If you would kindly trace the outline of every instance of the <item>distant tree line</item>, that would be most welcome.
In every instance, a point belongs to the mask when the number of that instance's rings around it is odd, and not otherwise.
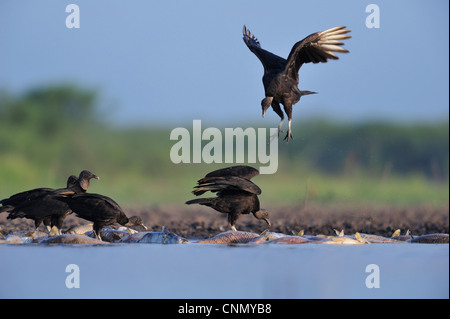
[[[328,122],[319,121],[308,123],[301,123],[296,130],[301,138],[282,150],[291,157],[298,157],[308,161],[312,165],[322,171],[335,174],[340,173],[350,173],[361,169],[372,174],[401,174],[421,173],[435,180],[448,180],[449,168],[449,127],[448,122],[437,124],[398,124],[382,123],[348,124],[339,124]]]
[[[17,97],[0,91],[0,165],[4,154],[19,154],[37,163],[37,166],[50,165],[57,169],[69,163],[78,169],[80,164],[89,167],[93,160],[100,158],[107,158],[112,170],[114,165],[134,165],[156,174],[163,171],[149,166],[164,165],[171,145],[169,129],[162,139],[161,131],[154,132],[150,126],[146,129],[138,128],[118,129],[103,120],[99,108],[97,91],[72,85],[63,85],[35,89]],[[358,171],[381,176],[392,174],[422,174],[436,181],[448,181],[449,171],[449,126],[447,120],[439,124],[412,124],[408,125],[385,123],[339,124],[328,121],[306,121],[295,125],[295,139],[287,145],[280,140],[280,155],[293,165],[300,161],[308,166],[328,174],[353,174]]]

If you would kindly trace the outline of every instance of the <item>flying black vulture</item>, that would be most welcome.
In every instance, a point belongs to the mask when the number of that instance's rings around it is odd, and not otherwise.
[[[70,176],[67,181],[67,188],[51,189],[46,192],[38,191],[32,192],[33,196],[32,198],[28,193],[32,191],[17,194],[11,197],[17,196],[18,198],[22,198],[22,201],[17,204],[11,209],[7,219],[24,218],[34,219],[36,230],[42,222],[49,228],[56,226],[58,235],[61,231],[61,228],[64,220],[71,211],[67,204],[56,199],[56,195],[72,196],[75,194],[85,193],[89,187],[89,182],[91,178],[99,179],[99,177],[92,173],[86,170],[85,170],[80,173],[78,179],[74,176]]]
[[[344,26],[336,27],[320,32],[313,33],[297,43],[293,46],[287,60],[261,48],[260,43],[256,38],[244,24],[243,31],[243,39],[248,47],[260,60],[264,68],[263,83],[265,91],[265,97],[261,103],[264,118],[267,109],[271,106],[281,119],[278,129],[278,136],[281,131],[281,127],[284,120],[284,115],[279,104],[283,104],[284,110],[288,117],[289,125],[285,140],[289,141],[292,136],[291,128],[292,112],[293,105],[297,103],[303,95],[316,94],[316,92],[298,90],[299,78],[298,72],[301,66],[305,63],[313,63],[326,62],[330,59],[338,60],[338,58],[333,52],[347,53],[349,51],[341,47],[343,43],[339,41],[351,38],[347,33],[351,31]]]
[[[216,192],[218,196],[211,198],[204,198],[187,201],[186,204],[198,204],[211,207],[217,211],[223,213],[228,214],[228,221],[232,230],[236,231],[235,222],[241,214],[247,214],[252,213],[256,218],[265,220],[270,228],[269,216],[267,211],[260,208],[259,200],[257,195],[261,194],[261,189],[249,180],[253,177],[259,174],[259,171],[249,166],[234,166],[228,168],[220,169],[207,174],[205,177],[198,180],[198,185],[194,187],[193,194],[198,196],[208,191]]]
[[[127,224],[129,220],[119,205],[115,201],[108,197],[103,195],[88,193],[83,193],[70,196],[63,195],[57,195],[58,200],[67,204],[74,213],[79,217],[94,222],[93,229],[96,238],[101,240],[100,233],[102,228],[117,222],[122,225]]]

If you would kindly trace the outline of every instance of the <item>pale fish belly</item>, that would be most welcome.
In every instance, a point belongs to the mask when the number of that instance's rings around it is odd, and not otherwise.
[[[348,237],[336,236],[338,237],[327,238],[323,240],[319,241],[310,241],[311,243],[318,244],[325,244],[344,245],[356,245],[363,244],[367,243],[367,242],[355,239]]]
[[[282,237],[274,239],[273,239],[267,242],[269,244],[299,244],[310,243],[310,242],[307,238],[300,236],[284,236],[286,237]]]
[[[7,235],[4,239],[0,239],[0,244],[23,244],[24,242],[21,237],[20,237],[16,235]]]
[[[74,226],[67,230],[65,233],[70,234],[75,234],[82,235],[86,233],[86,232],[93,231],[93,224],[87,224],[83,225],[80,225]]]
[[[400,243],[404,243],[404,241],[397,240],[393,238],[386,237],[375,235],[360,233],[362,240],[366,241],[369,243],[392,243],[396,244]],[[355,236],[350,236],[351,238],[355,238],[356,240]]]
[[[60,235],[46,238],[40,241],[39,243],[50,244],[86,244],[90,245],[101,244],[107,244],[107,242],[101,241],[97,239],[91,238],[87,236],[83,235],[71,234],[64,234]]]

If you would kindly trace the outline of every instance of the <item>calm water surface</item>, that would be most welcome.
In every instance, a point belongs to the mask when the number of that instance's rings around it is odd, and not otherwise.
[[[239,245],[235,246],[202,244],[170,245],[152,244],[130,244],[99,246],[48,246],[32,244],[28,245],[0,245],[0,298],[209,298],[408,298],[449,298],[449,246],[445,244],[377,244],[351,246],[306,244],[302,245]],[[80,288],[67,288],[66,278],[75,274],[65,270],[68,264],[78,265]],[[366,273],[366,266],[375,264],[378,268],[379,288],[367,288],[366,280],[374,285],[376,273],[373,269]]]

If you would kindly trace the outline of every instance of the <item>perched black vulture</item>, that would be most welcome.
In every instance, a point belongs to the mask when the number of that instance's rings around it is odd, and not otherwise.
[[[56,226],[57,228],[57,234],[61,233],[62,224],[67,215],[68,215],[72,212],[70,208],[67,204],[56,199],[54,195],[47,194],[35,200],[23,203],[19,205],[12,210],[7,218],[9,219],[22,218],[26,218],[33,219],[35,223],[36,231],[42,222],[49,228]]]
[[[228,214],[228,221],[232,230],[236,231],[235,222],[241,214],[247,214],[252,213],[256,218],[265,220],[270,228],[268,212],[264,209],[260,209],[260,203],[257,195],[261,194],[261,189],[249,180],[253,177],[259,174],[259,171],[249,166],[234,166],[229,168],[219,169],[208,174],[203,178],[198,180],[198,184],[193,192],[197,196],[209,191],[217,193],[217,196],[212,198],[204,198],[187,201],[186,204],[198,204],[208,206],[222,213]]]
[[[297,103],[303,95],[316,94],[316,92],[298,90],[299,78],[298,72],[301,66],[305,63],[313,63],[326,62],[330,59],[338,60],[338,58],[333,52],[347,53],[348,51],[340,46],[344,44],[339,41],[351,38],[347,33],[351,31],[344,26],[336,27],[320,32],[313,33],[297,43],[293,46],[287,60],[261,48],[260,43],[256,38],[244,24],[243,31],[243,37],[244,41],[248,47],[260,60],[264,68],[263,83],[265,91],[265,97],[261,103],[264,118],[267,109],[271,106],[281,119],[278,129],[278,136],[281,131],[281,127],[284,120],[284,115],[279,104],[283,104],[284,110],[288,117],[289,125],[285,140],[289,141],[292,136],[291,125],[293,105]]]
[[[94,222],[93,229],[96,239],[101,239],[100,232],[102,228],[117,222],[118,223],[125,226],[129,220],[119,205],[115,201],[108,197],[103,195],[88,193],[83,193],[70,196],[62,195],[57,196],[60,201],[68,204],[71,210],[79,217]]]
[[[74,176],[69,176],[67,183],[67,187],[48,191],[37,196],[37,191],[35,196],[31,199],[27,197],[28,199],[15,206],[10,212],[7,219],[24,218],[34,219],[36,230],[42,222],[49,228],[56,226],[58,235],[61,233],[61,228],[65,218],[71,213],[71,208],[65,203],[56,199],[56,195],[72,196],[75,194],[85,193],[89,187],[89,182],[91,178],[99,179],[99,177],[92,173],[86,170],[85,170],[80,173],[78,179]]]
[[[24,207],[29,204],[41,198],[47,194],[55,190],[51,188],[38,188],[15,194],[8,198],[0,201],[0,203],[4,206],[0,207],[0,212],[6,212],[10,213],[6,219],[12,219],[24,217],[28,217],[22,212],[16,212],[15,209],[17,207]],[[52,225],[51,221],[52,217],[48,215],[46,216],[40,216],[35,219],[35,225],[36,229],[39,227],[42,221],[49,231]],[[78,178],[72,174],[68,179],[66,184],[67,188],[73,187],[78,182]]]
[[[0,208],[0,213],[5,212],[10,212],[17,206],[25,202],[34,200],[50,192],[55,190],[51,188],[37,188],[31,190],[18,193],[6,199],[0,200],[1,207]],[[74,186],[78,180],[76,176],[72,175],[68,178],[66,185],[67,188]]]
[[[89,188],[91,179],[95,179],[99,180],[100,178],[98,176],[87,170],[82,170],[84,171],[81,171],[77,180],[74,184],[69,187],[54,190],[52,193],[54,194],[58,194],[71,195],[85,193]]]
[[[18,205],[19,205],[24,202],[34,200],[47,193],[54,190],[55,189],[49,188],[38,188],[22,192],[15,194],[8,198],[1,200],[0,199],[0,204],[3,204],[0,208],[0,213],[5,212],[10,212]]]

